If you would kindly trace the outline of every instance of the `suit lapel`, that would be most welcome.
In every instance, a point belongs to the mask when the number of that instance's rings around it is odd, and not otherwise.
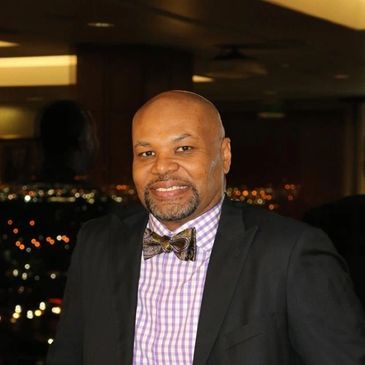
[[[114,300],[114,308],[119,322],[118,324],[119,336],[118,340],[119,348],[119,363],[128,364],[132,364],[133,355],[134,333],[135,317],[137,302],[137,298],[143,235],[146,225],[148,217],[146,213],[142,213],[123,220],[122,221],[114,215],[110,238],[111,242],[111,276]]]
[[[201,307],[195,349],[194,359],[193,364],[205,364],[215,341],[232,297],[239,276],[248,253],[249,249],[257,230],[257,226],[246,229],[244,225],[242,214],[242,208],[234,207],[232,203],[226,200],[223,205],[221,217],[209,264]]]

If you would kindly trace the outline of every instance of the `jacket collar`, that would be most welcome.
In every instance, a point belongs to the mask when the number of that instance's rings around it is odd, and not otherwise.
[[[227,311],[250,247],[254,239],[258,226],[246,227],[244,222],[242,204],[237,205],[226,198],[224,202],[220,221],[208,268],[202,302],[198,326],[193,365],[205,364],[209,356],[211,350],[217,337]]]
[[[114,215],[110,234],[111,248],[110,252],[111,272],[111,278],[114,297],[114,309],[118,319],[118,331],[119,335],[118,342],[118,363],[122,364],[132,364],[133,358],[134,334],[135,318],[137,303],[138,287],[142,249],[143,237],[148,218],[148,214],[142,209],[136,213],[129,217],[121,218]]]

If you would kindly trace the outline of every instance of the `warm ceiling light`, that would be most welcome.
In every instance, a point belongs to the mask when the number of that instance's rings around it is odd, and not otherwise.
[[[350,77],[349,76],[348,74],[344,74],[338,73],[340,74],[335,74],[333,77],[337,80],[346,80]]]
[[[192,81],[195,83],[207,83],[212,82],[215,80],[211,77],[204,76],[198,75],[193,75],[192,77]]]
[[[15,47],[20,45],[17,43],[12,42],[0,41],[0,47]]]
[[[62,55],[58,56],[45,56],[23,57],[12,57],[0,58],[0,87],[23,86],[43,86],[66,85],[71,85],[76,83],[76,74],[77,56],[73,55]]]
[[[273,90],[265,90],[263,93],[268,96],[273,96],[277,95],[277,91]]]
[[[115,24],[107,22],[89,22],[88,25],[89,27],[104,28],[110,28],[115,26]]]
[[[19,134],[6,134],[0,133],[0,139],[9,140],[16,139],[20,139],[24,138],[23,135]]]
[[[260,112],[257,114],[259,118],[264,119],[281,119],[285,117],[287,115],[283,112],[278,112],[271,111],[267,112]]]
[[[362,0],[318,0],[314,1],[302,0],[263,0],[265,1],[316,17],[335,23],[339,24],[358,30],[365,30],[365,2]]]
[[[43,56],[21,57],[12,57],[0,58],[0,68],[12,68],[35,67],[48,67],[71,66],[75,66],[77,62],[77,57],[74,55],[63,55],[59,56]]]

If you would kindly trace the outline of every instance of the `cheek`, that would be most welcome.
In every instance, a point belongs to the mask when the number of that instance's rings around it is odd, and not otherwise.
[[[132,173],[133,175],[133,179],[134,183],[137,188],[138,189],[143,186],[146,181],[145,174],[145,169],[141,165],[137,163],[133,163]]]
[[[219,175],[219,161],[216,159],[212,161],[205,161],[200,163],[194,170],[192,174],[193,182],[203,190],[209,190],[216,182]]]
[[[212,179],[216,180],[222,175],[223,171],[222,163],[221,159],[217,158],[214,159],[210,161],[206,164],[207,168],[207,172],[206,173],[209,180],[213,180]]]
[[[218,157],[210,162],[210,164],[207,164],[206,179],[206,185],[205,189],[214,192],[219,189],[220,190],[224,180],[224,174],[223,169],[222,162]]]
[[[215,160],[212,160],[210,165],[209,168],[209,175],[213,176],[217,173],[216,172],[218,169],[219,162],[218,159],[213,159]]]
[[[144,193],[146,181],[146,178],[143,177],[144,175],[143,171],[144,170],[134,164],[133,163],[133,167],[132,171],[134,184],[136,189],[137,195],[140,201],[144,204]]]

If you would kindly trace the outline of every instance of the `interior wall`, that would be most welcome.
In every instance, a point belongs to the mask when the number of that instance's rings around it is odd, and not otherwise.
[[[330,110],[300,110],[287,112],[285,117],[281,119],[259,119],[256,113],[244,111],[223,111],[222,116],[226,129],[226,134],[231,137],[233,157],[232,169],[228,177],[228,183],[232,185],[244,184],[250,187],[273,185],[277,187],[286,183],[300,184],[299,197],[295,204],[295,215],[301,216],[308,208],[343,197],[345,189],[344,182],[344,174],[348,172],[347,166],[351,161],[346,160],[346,130],[348,121],[346,108]]]

